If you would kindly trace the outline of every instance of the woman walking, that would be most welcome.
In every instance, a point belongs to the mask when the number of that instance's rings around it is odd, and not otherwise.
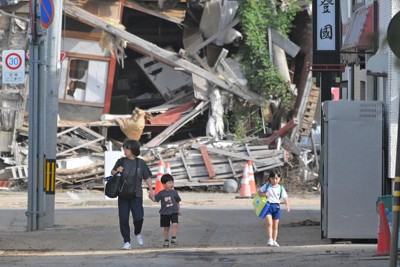
[[[121,173],[123,189],[118,196],[119,225],[124,244],[122,249],[128,250],[131,249],[131,244],[129,220],[130,212],[132,213],[134,230],[137,242],[139,246],[143,246],[143,237],[141,233],[144,217],[143,200],[142,181],[145,181],[150,191],[148,195],[153,196],[153,191],[151,177],[152,175],[150,170],[146,163],[143,159],[137,158],[140,154],[140,143],[135,140],[128,140],[124,142],[123,147],[125,157],[119,159],[112,170],[111,174]]]

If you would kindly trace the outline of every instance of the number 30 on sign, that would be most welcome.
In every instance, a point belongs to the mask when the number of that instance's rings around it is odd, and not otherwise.
[[[2,53],[2,84],[23,84],[25,81],[25,50],[4,50]]]

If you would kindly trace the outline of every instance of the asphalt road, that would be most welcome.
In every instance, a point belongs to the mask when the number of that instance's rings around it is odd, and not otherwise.
[[[178,237],[180,243],[177,247],[162,248],[162,230],[159,226],[158,204],[145,200],[145,224],[142,232],[145,239],[144,247],[138,247],[133,241],[133,250],[121,251],[122,241],[119,231],[116,204],[114,200],[104,200],[102,195],[88,192],[56,194],[55,225],[48,229],[30,232],[26,231],[27,220],[25,216],[27,197],[25,193],[0,193],[0,266],[170,266],[296,266],[322,266],[326,267],[335,266],[369,267],[389,265],[389,256],[375,256],[377,244],[353,244],[349,242],[333,244],[328,240],[321,240],[319,221],[319,196],[311,196],[304,198],[291,198],[291,213],[283,212],[278,240],[281,246],[277,248],[267,247],[264,222],[255,216],[249,199],[237,199],[235,194],[193,193],[181,193],[183,214],[180,218],[180,227]]]

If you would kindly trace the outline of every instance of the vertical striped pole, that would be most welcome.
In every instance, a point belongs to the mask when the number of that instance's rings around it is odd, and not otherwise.
[[[390,267],[396,267],[397,265],[398,251],[398,244],[399,222],[400,200],[400,178],[398,177],[398,173],[396,169],[396,177],[394,180],[393,193],[392,216],[392,232],[391,236],[390,255]],[[399,152],[400,146],[399,148],[399,143],[398,141],[397,148],[397,156],[398,158],[400,156]],[[400,161],[397,157],[396,161]]]
[[[396,155],[395,176],[392,192],[393,190],[392,213],[392,231],[391,235],[390,254],[390,262],[389,267],[397,267],[398,251],[398,244],[399,222],[400,200],[400,143],[400,103],[399,103],[398,126],[397,124],[398,129],[397,142]]]

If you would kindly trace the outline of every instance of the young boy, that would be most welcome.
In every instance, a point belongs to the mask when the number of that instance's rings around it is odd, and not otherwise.
[[[178,193],[174,188],[174,180],[172,175],[168,174],[164,174],[161,178],[161,182],[165,189],[160,191],[159,193],[154,196],[150,196],[151,199],[156,202],[161,202],[160,217],[160,227],[164,227],[164,239],[163,247],[169,247],[169,241],[170,223],[172,223],[172,233],[171,244],[178,245],[178,242],[176,238],[178,229],[178,215],[181,215],[180,204],[181,199]]]
[[[267,245],[268,246],[280,247],[276,240],[278,235],[278,228],[280,216],[280,200],[283,199],[286,205],[287,212],[290,212],[290,210],[287,193],[283,186],[279,184],[281,180],[281,175],[271,171],[268,178],[269,182],[263,185],[258,191],[258,195],[267,197],[269,205],[266,217],[267,233],[268,240]]]

